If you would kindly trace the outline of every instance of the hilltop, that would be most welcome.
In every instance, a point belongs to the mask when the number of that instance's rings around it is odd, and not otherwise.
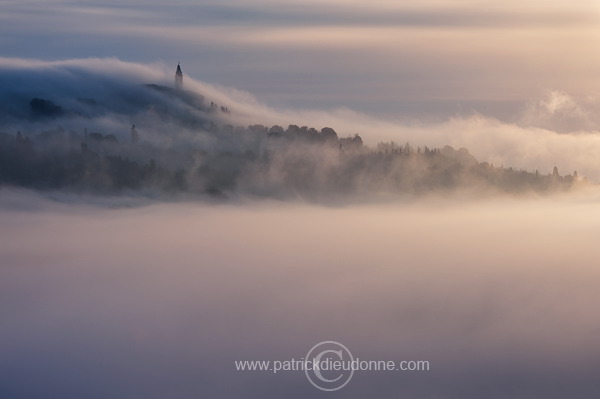
[[[332,127],[314,128],[307,125],[271,126],[256,124],[245,126],[236,125],[230,108],[184,87],[182,71],[178,65],[174,87],[164,84],[93,80],[87,88],[63,83],[45,92],[34,90],[3,96],[0,129],[0,185],[45,190],[62,190],[99,194],[128,193],[170,195],[181,193],[219,197],[246,196],[265,198],[299,198],[311,201],[367,199],[382,196],[413,196],[427,193],[460,191],[520,194],[565,191],[588,184],[575,173],[561,176],[556,168],[549,174],[492,165],[475,159],[467,149],[416,147],[387,141],[369,148],[357,132],[342,138]]]

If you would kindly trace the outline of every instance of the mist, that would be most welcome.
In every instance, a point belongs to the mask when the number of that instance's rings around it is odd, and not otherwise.
[[[265,201],[234,205],[209,205],[195,202],[118,208],[45,199],[27,192],[2,192],[0,257],[1,327],[0,393],[5,397],[223,397],[322,397],[407,396],[459,398],[502,397],[533,398],[596,397],[598,360],[597,271],[597,195],[555,197],[551,199],[467,201],[432,199],[420,203],[332,207]],[[303,357],[313,344],[326,340],[340,341],[361,359],[428,360],[432,368],[426,372],[357,372],[346,388],[328,394],[315,389],[301,372],[268,373],[235,371],[234,360],[280,360]]]
[[[505,123],[479,115],[436,123],[381,120],[348,110],[312,111],[277,109],[261,103],[250,94],[185,78],[186,89],[203,97],[201,106],[195,97],[171,95],[172,68],[162,65],[141,66],[113,59],[50,62],[7,60],[0,75],[9,90],[2,92],[2,129],[5,142],[29,143],[49,154],[116,160],[123,156],[143,169],[150,156],[166,168],[191,162],[204,178],[228,181],[227,171],[238,177],[227,198],[220,195],[196,196],[194,190],[163,189],[160,195],[143,190],[95,191],[6,185],[0,191],[0,333],[0,396],[19,398],[108,397],[323,397],[327,394],[313,387],[302,372],[255,372],[235,370],[235,361],[300,359],[317,343],[332,339],[348,346],[357,358],[377,360],[427,360],[432,367],[426,372],[356,372],[347,386],[327,397],[445,397],[592,398],[598,396],[597,304],[597,221],[598,191],[592,184],[565,190],[550,189],[569,176],[531,174],[478,162],[461,144],[494,163],[509,162],[516,167],[576,167],[592,179],[595,161],[585,156],[595,144],[595,132],[563,133],[530,126]],[[528,178],[550,185],[538,191],[489,190],[482,196],[469,192],[483,183],[463,166]],[[334,126],[338,133],[290,127],[268,128],[268,124],[293,124],[300,120],[319,126]],[[267,163],[255,163],[246,150],[269,154]],[[455,144],[432,152],[416,152],[415,146]],[[312,136],[315,141],[285,141],[290,133]],[[365,143],[352,150],[351,142],[357,132]],[[135,124],[141,141],[133,143],[131,125]],[[413,190],[424,181],[436,189]],[[446,174],[426,174],[434,165]],[[400,175],[400,191],[389,190]],[[179,157],[197,150],[191,161]]]
[[[596,399],[600,394],[598,230],[600,127],[598,2],[592,0],[508,1],[492,4],[474,0],[376,1],[337,0],[202,0],[144,1],[0,0],[0,398],[395,398],[557,398]],[[311,373],[300,370],[239,370],[240,362],[310,360],[311,349],[326,341],[349,352],[324,351],[328,359],[353,357],[368,361],[425,361],[427,369]],[[183,70],[183,81],[175,76],[177,65]]]
[[[584,178],[594,182],[598,180],[598,162],[594,154],[600,145],[599,134],[591,128],[592,103],[583,103],[563,92],[550,91],[545,99],[527,105],[519,122],[510,124],[480,114],[434,122],[377,118],[347,109],[321,110],[294,110],[267,106],[246,92],[204,83],[185,74],[183,92],[173,88],[174,68],[160,63],[144,65],[114,59],[79,59],[54,62],[5,58],[0,61],[1,104],[0,126],[8,157],[14,153],[37,160],[33,166],[14,161],[4,168],[11,171],[6,181],[29,188],[70,189],[81,191],[142,190],[143,196],[181,191],[231,197],[301,198],[310,201],[360,201],[400,192],[406,194],[453,189],[502,192],[551,191],[577,183]],[[587,130],[571,131],[570,124]],[[27,176],[28,169],[41,171]],[[42,158],[35,151],[49,154]],[[405,154],[397,158],[386,154]]]

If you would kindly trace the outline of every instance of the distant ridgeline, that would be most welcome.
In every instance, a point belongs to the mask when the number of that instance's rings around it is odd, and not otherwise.
[[[183,89],[183,75],[178,64],[174,88],[152,84],[137,87],[113,97],[62,99],[65,104],[38,97],[30,98],[24,102],[12,101],[9,114],[5,111],[0,121],[12,120],[2,126],[15,126],[14,133],[0,132],[0,185],[45,190],[66,190],[74,192],[105,194],[138,193],[143,195],[187,193],[220,197],[242,195],[273,198],[299,198],[316,201],[335,199],[349,200],[391,195],[416,195],[435,192],[463,191],[521,193],[549,193],[568,190],[585,185],[587,181],[574,174],[561,176],[556,168],[549,175],[480,163],[464,149],[415,147],[380,142],[375,149],[366,147],[358,134],[340,138],[332,128],[317,129],[294,125],[288,127],[255,125],[236,128],[228,122],[230,111],[226,106],[206,103],[203,96]],[[95,132],[82,128],[62,129],[61,123],[73,126],[89,125]],[[38,131],[40,126],[54,126],[39,133],[27,132],[27,128]],[[123,120],[141,121],[138,126],[124,125]]]

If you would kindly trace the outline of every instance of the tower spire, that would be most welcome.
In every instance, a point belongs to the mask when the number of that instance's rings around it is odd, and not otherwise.
[[[180,62],[178,62],[178,63],[175,75],[175,88],[178,89],[182,89],[183,87],[183,74],[180,66]]]

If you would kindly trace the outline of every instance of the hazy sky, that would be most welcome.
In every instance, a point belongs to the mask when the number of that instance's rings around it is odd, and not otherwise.
[[[267,103],[280,106],[310,108],[331,108],[346,106],[356,110],[396,116],[442,117],[476,111],[514,121],[528,102],[541,100],[551,90],[562,92],[580,101],[595,103],[600,83],[600,59],[596,56],[600,36],[600,4],[593,0],[519,1],[488,2],[471,0],[435,1],[278,0],[160,1],[0,1],[0,48],[3,56],[52,60],[70,58],[115,56],[126,61],[141,62],[163,61],[174,66],[180,60],[185,73],[199,80],[249,91]]]

